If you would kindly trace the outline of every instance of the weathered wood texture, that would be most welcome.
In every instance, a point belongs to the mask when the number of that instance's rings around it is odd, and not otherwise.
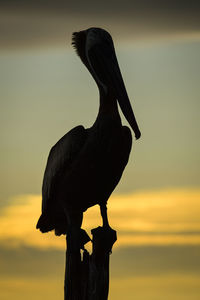
[[[86,250],[83,251],[83,255],[81,260],[81,254],[80,249],[70,247],[72,237],[68,236],[67,239],[66,264],[65,279],[65,284],[64,288],[65,294],[65,300],[108,300],[109,282],[109,259],[113,245],[117,239],[116,232],[110,228],[99,227],[92,230],[93,240],[92,238],[93,247],[91,256]]]

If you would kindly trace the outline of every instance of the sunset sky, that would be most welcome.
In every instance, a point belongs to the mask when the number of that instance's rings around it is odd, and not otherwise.
[[[111,225],[118,233],[118,240],[115,244],[111,258],[110,300],[147,300],[171,299],[176,300],[197,300],[200,296],[200,178],[199,164],[200,142],[199,136],[200,122],[199,114],[200,108],[200,6],[197,1],[138,1],[64,1],[60,0],[22,1],[0,1],[0,103],[1,163],[0,176],[1,180],[0,207],[0,299],[32,300],[45,298],[59,300],[63,299],[63,289],[65,249],[65,237],[54,237],[53,233],[43,235],[34,228],[41,211],[41,185],[49,149],[68,131],[80,123],[89,128],[95,120],[98,109],[98,92],[94,81],[71,47],[71,33],[90,27],[101,27],[107,29],[113,37],[117,55],[126,86],[142,135],[140,141],[134,141],[129,163],[119,184],[108,203],[108,212]],[[98,207],[93,207],[85,213],[83,227],[88,231],[102,223]]]

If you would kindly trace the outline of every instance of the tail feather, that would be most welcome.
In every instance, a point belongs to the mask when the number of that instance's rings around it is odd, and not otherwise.
[[[37,223],[36,228],[40,230],[43,233],[55,230],[55,235],[58,236],[62,235],[63,234],[65,235],[69,233],[70,228],[69,228],[65,218],[64,215],[59,215],[59,214],[53,217],[51,214],[43,213],[42,213]],[[89,241],[90,241],[90,238],[86,232],[86,231],[80,228],[80,245],[81,249],[84,249],[84,245]],[[76,227],[75,227],[76,229],[78,228]]]
[[[67,224],[65,216],[59,214],[55,216],[50,215],[52,214],[46,213],[42,213],[37,223],[36,228],[37,229],[38,229],[43,233],[45,233],[51,231],[55,229],[55,235],[59,235],[66,234],[67,230]]]
[[[46,214],[42,213],[37,223],[36,228],[37,229],[38,229],[43,233],[48,232],[54,229],[55,227],[55,225],[51,216]]]

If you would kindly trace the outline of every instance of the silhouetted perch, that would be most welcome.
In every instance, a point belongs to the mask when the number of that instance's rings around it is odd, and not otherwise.
[[[86,251],[88,250],[83,250],[83,258],[81,261],[81,256],[80,249],[71,247],[71,243],[73,243],[71,236],[67,237],[66,265],[65,278],[65,300],[108,300],[109,282],[109,257],[111,253],[113,245],[117,239],[116,232],[109,227],[105,228],[103,227],[99,227],[92,230],[93,239],[92,240],[93,246],[91,255]]]
[[[93,240],[93,250],[90,258],[89,289],[89,296],[88,300],[107,300],[108,296],[109,286],[109,257],[112,251],[113,245],[117,239],[116,231],[115,231],[109,227],[105,228],[106,227],[99,227],[92,230]]]
[[[88,257],[89,262],[89,254],[84,250],[84,261],[81,260],[81,249],[85,249],[84,248],[84,244],[91,240],[87,234],[84,230],[74,229],[68,233],[66,240],[67,244],[66,257],[65,280],[64,285],[64,295],[65,293],[64,300],[86,300],[87,298],[82,296],[87,294],[86,290],[87,282],[84,278],[85,276],[88,277],[88,265],[86,257]]]

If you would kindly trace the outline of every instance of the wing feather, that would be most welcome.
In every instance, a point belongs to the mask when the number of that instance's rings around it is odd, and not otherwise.
[[[48,158],[46,167],[44,175],[42,190],[42,213],[50,206],[52,206],[52,202],[56,201],[56,184],[60,177],[62,171],[68,169],[73,161],[81,149],[85,141],[86,137],[86,131],[83,126],[77,126],[70,131],[66,134],[54,145],[50,151]]]

